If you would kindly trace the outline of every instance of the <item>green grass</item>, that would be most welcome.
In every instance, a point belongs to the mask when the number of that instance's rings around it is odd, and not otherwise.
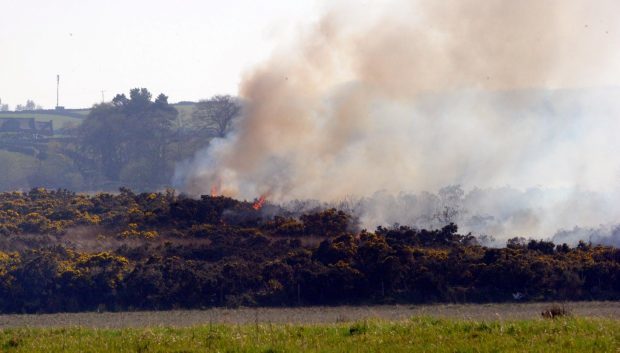
[[[212,325],[184,328],[99,329],[79,328],[35,329],[29,328],[0,330],[0,351],[7,352],[253,352],[261,353],[276,352],[494,352],[620,352],[620,321],[603,319],[564,318],[553,320],[539,320],[500,322],[481,322],[416,318],[405,322],[384,322],[378,321],[316,325],[279,325],[261,324],[239,325]]]
[[[62,111],[56,112],[43,113],[34,111],[35,112],[0,112],[0,118],[34,118],[38,121],[53,121],[54,125],[54,128],[59,128],[68,123],[73,124],[80,124],[88,115],[91,109],[71,109],[66,111],[70,114],[68,115],[63,115]],[[183,125],[191,121],[194,108],[194,104],[172,104],[179,112],[179,117]]]
[[[33,118],[38,121],[53,121],[54,128],[58,128],[68,123],[75,124],[80,124],[83,120],[72,116],[67,116],[60,114],[53,114],[35,113],[37,112],[29,113],[23,113],[5,112],[0,113],[0,118]]]
[[[71,110],[72,113],[78,114],[86,118],[90,112],[90,109],[80,109],[78,110]]]
[[[196,105],[174,105],[174,106],[177,110],[179,113],[179,118],[183,125],[184,124],[188,124],[192,119],[192,114],[194,110],[195,106]]]

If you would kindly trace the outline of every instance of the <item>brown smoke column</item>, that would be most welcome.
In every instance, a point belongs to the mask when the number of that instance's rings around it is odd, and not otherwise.
[[[223,140],[215,141],[190,164],[178,173],[189,193],[208,193],[212,184],[221,179],[222,192],[251,200],[268,191],[277,202],[299,197],[332,200],[351,195],[367,195],[377,191],[432,190],[455,182],[469,187],[503,185],[600,185],[618,176],[591,157],[575,155],[575,150],[591,144],[601,131],[618,128],[618,122],[608,119],[600,123],[603,128],[572,142],[549,146],[558,141],[551,137],[549,124],[526,114],[527,110],[541,98],[539,92],[619,85],[620,80],[619,29],[615,18],[620,12],[620,2],[608,0],[593,1],[577,0],[423,0],[419,1],[357,2],[332,1],[320,21],[300,35],[298,41],[284,45],[265,63],[248,71],[238,92],[245,102],[243,116],[238,122],[235,133]],[[595,176],[580,174],[585,164],[597,172]],[[485,95],[497,93],[509,98],[487,100]],[[592,153],[609,152],[604,146]],[[555,155],[543,155],[545,150],[554,150]],[[562,128],[562,121],[551,128]],[[558,167],[558,158],[566,162]]]

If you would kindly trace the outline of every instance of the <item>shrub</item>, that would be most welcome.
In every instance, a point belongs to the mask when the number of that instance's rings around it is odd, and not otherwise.
[[[570,315],[570,311],[563,305],[553,304],[553,305],[546,309],[541,312],[541,316],[546,319],[554,319],[559,317],[568,316]]]

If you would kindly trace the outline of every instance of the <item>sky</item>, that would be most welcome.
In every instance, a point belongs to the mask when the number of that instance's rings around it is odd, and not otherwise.
[[[274,0],[266,1],[244,0],[182,0],[176,1],[148,0],[97,0],[0,0],[0,99],[12,108],[31,99],[45,108],[53,108],[56,103],[56,75],[60,74],[60,105],[70,108],[85,108],[101,101],[103,95],[106,101],[135,87],[146,87],[155,95],[162,93],[168,95],[171,102],[205,99],[217,94],[236,94],[244,72],[268,57],[278,43],[283,42],[320,14],[320,2],[309,0]]]

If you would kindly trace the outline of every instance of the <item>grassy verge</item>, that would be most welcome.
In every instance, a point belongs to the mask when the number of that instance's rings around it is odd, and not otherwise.
[[[0,351],[5,352],[260,352],[459,352],[616,352],[620,350],[620,320],[569,318],[565,319],[500,322],[480,322],[416,318],[405,322],[383,322],[377,321],[320,325],[273,325],[267,324],[245,325],[210,325],[186,328],[100,329],[77,328],[61,329],[38,329],[26,328],[1,330],[0,335]]]

